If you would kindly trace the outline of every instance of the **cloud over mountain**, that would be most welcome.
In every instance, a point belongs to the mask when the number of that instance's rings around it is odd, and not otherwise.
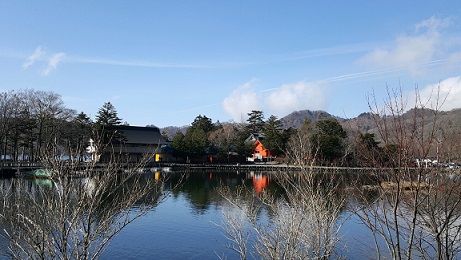
[[[324,84],[313,82],[300,82],[289,84],[284,84],[276,88],[262,91],[256,91],[254,87],[255,81],[253,80],[238,87],[227,97],[223,100],[222,105],[226,113],[236,122],[245,121],[247,118],[247,113],[253,110],[263,110],[267,111],[271,114],[281,117],[286,115],[292,111],[308,109],[316,110],[325,108],[326,100],[324,92]]]
[[[440,109],[445,110],[451,110],[457,108],[461,108],[461,76],[458,76],[445,79],[439,83],[433,84],[427,86],[422,89],[420,94],[422,102],[427,102],[427,105],[435,109],[437,105],[437,95],[439,98],[439,103]]]
[[[259,103],[259,98],[257,93],[254,89],[254,84],[255,80],[251,80],[233,90],[231,94],[223,100],[222,105],[226,113],[230,115],[233,120],[237,122],[245,121],[247,118],[247,113],[252,110],[256,110],[260,109]]]
[[[326,102],[323,87],[320,83],[308,82],[298,82],[296,83],[283,85],[271,92],[265,100],[265,104],[267,105],[267,109],[273,114],[280,116],[284,116],[293,111],[307,109],[316,110],[325,108],[325,104]]]

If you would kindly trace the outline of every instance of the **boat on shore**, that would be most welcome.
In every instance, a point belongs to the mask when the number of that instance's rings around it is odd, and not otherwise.
[[[46,179],[51,178],[52,174],[50,170],[46,169],[38,169],[31,171],[25,174],[26,177],[37,178]]]

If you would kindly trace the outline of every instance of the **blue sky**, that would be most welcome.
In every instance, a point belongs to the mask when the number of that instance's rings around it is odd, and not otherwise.
[[[274,114],[281,117],[295,110],[308,109],[322,109],[340,116],[351,117],[368,110],[367,97],[373,90],[379,101],[385,97],[386,87],[395,88],[401,86],[405,93],[411,92],[417,86],[425,96],[436,86],[440,85],[442,94],[446,95],[445,109],[461,107],[461,1],[455,1],[384,1],[123,1],[0,1],[0,90],[27,89],[51,90],[61,94],[67,106],[94,116],[101,105],[107,101],[113,102],[122,118],[132,125],[154,124],[160,126],[189,124],[198,114],[204,114],[216,121],[245,120],[245,114],[252,109],[262,109],[267,116]]]

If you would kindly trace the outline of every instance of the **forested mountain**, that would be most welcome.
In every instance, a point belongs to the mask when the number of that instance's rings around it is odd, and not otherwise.
[[[303,124],[305,120],[309,120],[311,122],[316,122],[323,119],[333,118],[339,121],[344,128],[352,131],[364,133],[368,132],[373,133],[377,133],[375,118],[372,113],[368,112],[361,113],[356,117],[348,119],[333,115],[321,110],[302,110],[293,112],[286,116],[281,118],[280,121],[284,129],[292,128],[297,129]],[[403,116],[406,120],[411,121],[415,114],[421,115],[421,113],[424,113],[426,127],[428,130],[434,120],[434,116],[438,117],[438,122],[443,130],[450,130],[457,129],[461,131],[461,108],[448,111],[438,111],[438,115],[434,114],[435,111],[429,109],[419,110],[412,109],[403,114]],[[189,126],[170,126],[161,128],[161,131],[167,134],[170,140],[179,132],[185,134]]]
[[[449,111],[436,111],[428,109],[411,109],[402,115],[406,122],[411,123],[417,118],[423,121],[418,124],[423,124],[423,128],[429,131],[432,127],[435,120],[437,121],[437,126],[441,131],[446,133],[451,132],[457,132],[461,131],[461,109],[456,109]],[[379,118],[370,113],[363,113],[356,117],[341,121],[344,127],[350,129],[357,130],[363,133],[368,132],[373,133],[377,133],[377,128],[375,120]]]
[[[305,120],[308,120],[312,122],[315,122],[322,119],[331,118],[335,118],[339,121],[342,121],[342,119],[338,117],[332,115],[324,111],[318,110],[314,111],[308,110],[303,110],[299,111],[296,111],[280,119],[284,128],[298,128],[303,124]]]
[[[296,111],[282,118],[281,121],[284,128],[299,128],[306,119],[312,122],[327,118],[334,118],[340,122],[345,129],[355,130],[363,133],[370,132],[372,133],[377,132],[375,118],[373,114],[369,112],[364,112],[356,117],[347,119],[332,115],[324,111],[319,111],[304,110],[300,111]],[[424,118],[425,129],[429,129],[431,127],[435,117],[436,117],[440,128],[449,131],[456,129],[461,130],[461,109],[456,109],[449,111],[436,111],[428,109],[411,109],[403,114],[403,118],[407,121],[410,121],[414,119],[415,113],[420,118]]]

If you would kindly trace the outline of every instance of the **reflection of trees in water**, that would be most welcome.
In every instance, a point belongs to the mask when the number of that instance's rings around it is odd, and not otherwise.
[[[449,176],[447,172],[443,172],[436,170],[429,173],[426,180],[426,185],[419,194],[417,213],[418,234],[416,238],[417,244],[416,248],[420,254],[427,258],[452,259],[459,257],[461,250],[461,180],[458,175]],[[404,198],[404,207],[409,208],[406,210],[411,212],[415,199],[412,195]]]
[[[162,199],[164,194],[161,183],[154,183],[150,177],[132,172],[117,173],[102,170],[87,178],[72,178],[57,176],[50,180],[41,181],[20,179],[10,179],[1,181],[0,200],[0,223],[4,230],[3,236],[9,243],[8,254],[14,258],[60,258],[91,259],[99,257],[102,252],[113,237],[119,233],[125,226],[157,205]]]
[[[460,245],[460,223],[461,181],[459,177],[459,171],[444,168],[420,167],[418,161],[436,156],[438,162],[448,160],[452,156],[444,158],[439,152],[439,145],[444,144],[444,149],[450,149],[456,142],[447,142],[441,122],[440,117],[443,113],[440,109],[446,97],[440,95],[440,89],[435,89],[428,99],[424,100],[417,89],[414,93],[413,107],[407,107],[408,103],[401,90],[387,90],[388,96],[381,108],[372,95],[369,103],[378,136],[381,141],[381,146],[388,150],[382,156],[363,150],[372,166],[376,168],[375,175],[380,184],[375,186],[377,198],[369,200],[364,196],[362,204],[352,208],[361,221],[371,232],[374,238],[377,258],[386,257],[391,257],[395,259],[410,259],[415,258],[434,259],[453,259],[459,257]],[[384,169],[385,165],[392,167]],[[386,162],[382,163],[384,157]]]
[[[378,257],[406,258],[410,256],[427,259],[455,259],[460,256],[461,248],[461,179],[456,175],[451,175],[449,170],[431,169],[412,171],[414,176],[418,176],[417,171],[421,177],[419,182],[408,178],[389,176],[383,180],[383,184],[379,186],[373,191],[364,190],[362,194],[357,194],[361,201],[352,207],[365,225],[369,228],[373,235],[375,240],[376,253]]]
[[[185,179],[177,188],[172,191],[173,196],[178,197],[181,193],[189,201],[191,206],[196,214],[205,214],[211,205],[217,205],[221,204],[222,198],[217,192],[215,188],[225,185],[233,186],[238,185],[246,181],[244,173],[240,175],[234,172],[221,172],[199,171],[191,171],[193,172],[181,173],[177,173],[169,176],[169,182],[173,182],[173,186],[183,178]]]
[[[221,194],[228,204],[223,207],[223,228],[230,242],[229,247],[237,253],[243,260],[250,256],[267,259],[295,259],[328,258],[335,254],[335,247],[339,238],[338,234],[341,223],[337,220],[342,211],[345,200],[343,189],[336,175],[324,173],[320,174],[311,172],[291,173],[272,174],[270,182],[276,182],[283,192],[275,196],[266,191],[259,193],[241,187],[233,189],[225,187],[221,189]]]
[[[440,194],[432,194],[425,199],[425,202],[422,206],[420,212],[422,226],[432,237],[435,241],[435,247],[432,247],[433,250],[445,256],[444,259],[449,259],[453,257],[457,257],[461,248],[461,207],[460,203],[461,191],[457,190],[454,194],[451,191],[451,187],[446,186],[451,192]],[[431,243],[427,246],[434,246]],[[457,189],[460,189],[459,185]]]
[[[276,183],[277,190],[267,189],[259,194],[248,187],[221,188],[220,192],[225,201],[223,208],[224,221],[222,226],[231,242],[228,246],[244,258],[251,256],[266,258],[325,258],[334,254],[339,242],[338,231],[344,218],[339,218],[341,213],[358,215],[369,229],[375,238],[366,242],[371,248],[375,242],[377,258],[398,257],[395,251],[400,250],[402,258],[410,256],[428,259],[455,259],[460,256],[461,246],[461,177],[446,170],[426,169],[420,182],[399,179],[399,184],[388,182],[396,177],[388,172],[351,174],[320,172],[316,174],[306,175],[293,173],[275,174],[270,175],[271,184]],[[409,171],[409,176],[419,176]],[[399,236],[399,244],[395,243]]]
[[[238,172],[201,171],[200,171],[192,171],[188,172],[180,172],[168,174],[168,182],[164,184],[166,185],[178,187],[170,192],[176,199],[179,195],[183,195],[188,201],[196,214],[204,214],[213,205],[221,205],[223,200],[217,189],[223,186],[231,187],[244,186],[261,192],[264,190],[268,191],[278,196],[281,194],[280,189],[275,181],[274,183],[269,182],[270,177],[268,172],[250,172],[246,173]],[[264,187],[257,186],[261,184],[254,180],[264,180]],[[180,182],[182,185],[175,185]]]
[[[216,184],[216,180],[209,180],[206,175],[206,173],[202,174],[192,174],[186,177],[187,178],[183,185],[181,185],[180,191],[184,194],[186,198],[190,203],[195,213],[201,215],[205,213],[208,209],[214,198],[213,189]]]

